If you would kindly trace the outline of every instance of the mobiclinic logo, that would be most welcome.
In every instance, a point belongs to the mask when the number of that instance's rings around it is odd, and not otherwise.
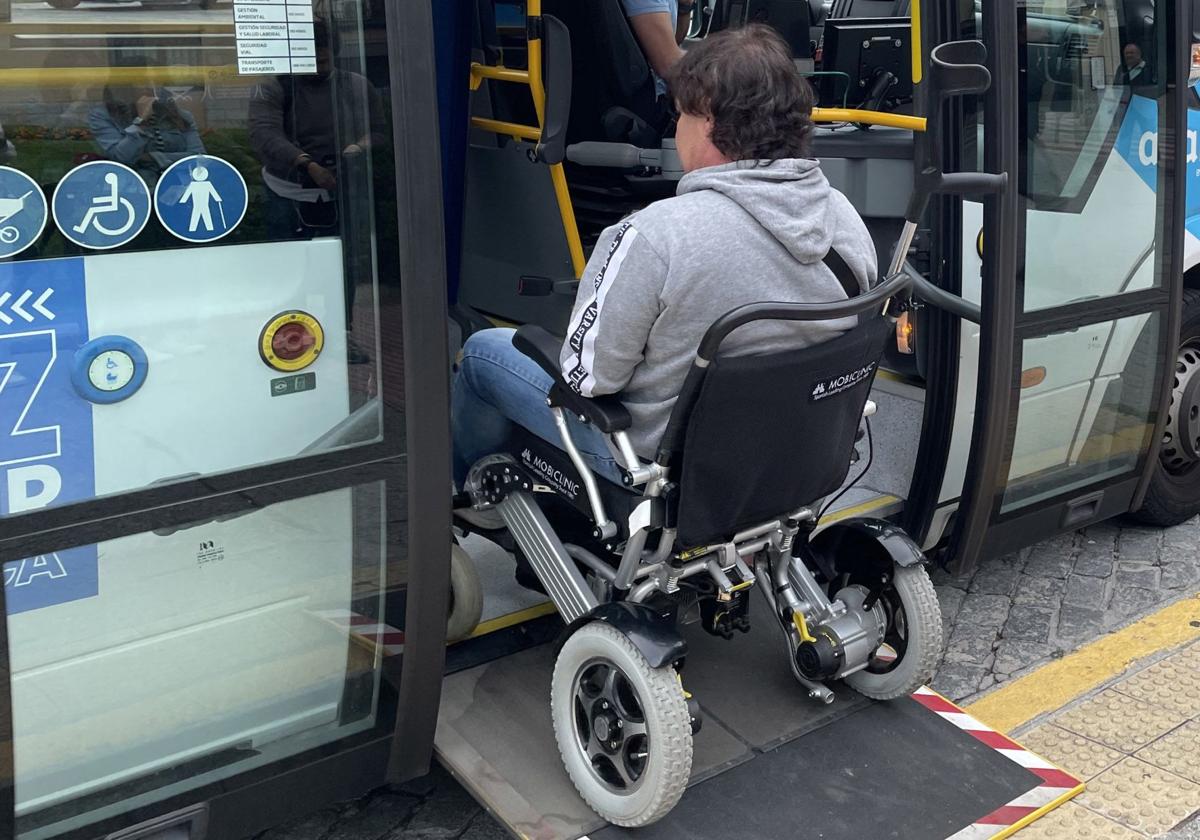
[[[531,468],[544,480],[553,485],[556,490],[572,499],[577,498],[580,490],[579,483],[540,456],[534,454],[527,448],[522,453],[522,461]]]
[[[872,362],[862,367],[816,383],[811,393],[811,399],[815,401],[827,398],[843,392],[852,388],[866,380],[872,375],[876,367],[876,363]]]

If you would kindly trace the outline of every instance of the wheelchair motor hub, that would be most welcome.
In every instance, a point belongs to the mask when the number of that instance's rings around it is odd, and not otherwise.
[[[870,665],[883,640],[887,625],[887,613],[879,601],[867,607],[868,593],[863,587],[856,585],[847,587],[838,592],[834,601],[835,609],[841,608],[840,615],[816,629],[814,641],[801,642],[796,649],[796,663],[802,675],[810,680],[821,680],[849,675]]]

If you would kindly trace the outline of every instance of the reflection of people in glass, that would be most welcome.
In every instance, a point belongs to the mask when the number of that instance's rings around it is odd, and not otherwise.
[[[1151,71],[1143,57],[1142,49],[1135,43],[1128,43],[1123,50],[1123,62],[1114,79],[1114,84],[1129,86],[1140,86],[1152,84]]]
[[[274,239],[303,238],[341,233],[347,242],[346,287],[347,330],[351,329],[354,289],[359,278],[370,277],[370,238],[358,236],[368,229],[367,151],[386,140],[386,124],[380,95],[361,74],[335,68],[327,24],[318,20],[314,25],[317,73],[274,77],[261,84],[249,104],[250,143],[263,166],[262,172],[268,201],[267,232]],[[350,361],[363,362],[367,358],[351,341]],[[363,212],[361,223],[350,217]]]
[[[107,157],[135,169],[151,186],[168,166],[184,157],[205,152],[194,118],[190,113],[180,108],[168,92],[153,86],[108,86],[104,90],[104,102],[89,113],[88,122],[96,142]]]
[[[2,125],[0,125],[0,162],[8,160],[16,156],[16,150],[14,145],[7,138]]]

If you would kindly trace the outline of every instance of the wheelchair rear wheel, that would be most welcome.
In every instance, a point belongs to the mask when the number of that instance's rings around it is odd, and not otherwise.
[[[846,677],[845,682],[859,693],[876,700],[890,700],[909,695],[931,679],[942,649],[942,619],[935,590],[923,565],[908,567],[896,567],[891,580],[879,598],[888,618],[883,643],[873,656],[866,668]],[[852,578],[848,584],[856,585]]]
[[[670,664],[654,669],[625,635],[606,623],[594,622],[585,625],[568,638],[556,660],[551,691],[552,718],[558,747],[568,773],[581,796],[602,818],[620,826],[635,827],[653,823],[671,810],[682,795],[690,775],[693,748],[690,713],[677,674]]]

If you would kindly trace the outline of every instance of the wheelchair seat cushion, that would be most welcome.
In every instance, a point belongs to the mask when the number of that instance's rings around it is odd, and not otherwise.
[[[816,502],[840,488],[849,471],[855,438],[883,349],[893,327],[885,318],[874,317],[836,338],[815,346],[765,355],[719,356],[711,366],[687,426],[679,465],[678,536],[680,545],[690,547],[728,541],[737,531],[779,517]]]

